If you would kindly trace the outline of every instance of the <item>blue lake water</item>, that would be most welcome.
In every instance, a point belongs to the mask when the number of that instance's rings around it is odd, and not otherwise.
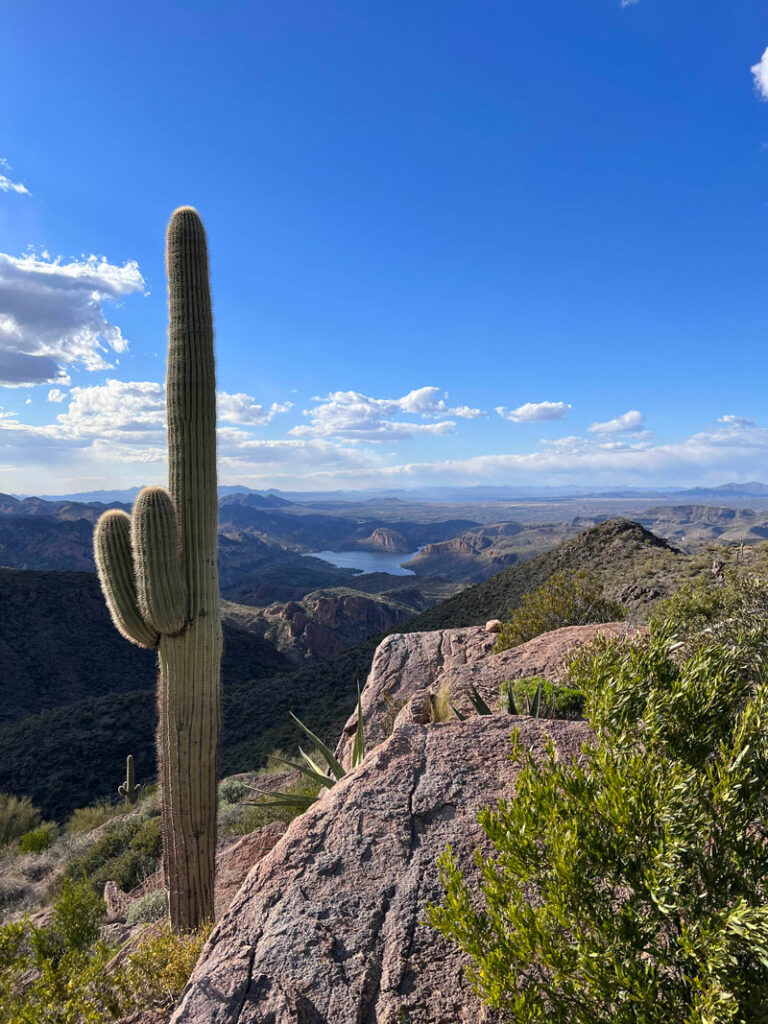
[[[385,552],[353,551],[340,552],[326,551],[310,553],[314,557],[319,558],[341,568],[358,569],[364,574],[382,572],[400,576],[409,576],[416,575],[410,570],[402,568],[400,563],[405,562],[414,557],[417,552],[396,554]]]

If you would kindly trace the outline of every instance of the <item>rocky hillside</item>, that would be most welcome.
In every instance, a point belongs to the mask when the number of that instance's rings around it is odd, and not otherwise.
[[[650,509],[637,516],[637,521],[655,533],[683,549],[691,551],[716,541],[722,544],[754,544],[768,540],[768,515],[763,511],[758,512],[748,509],[736,509],[696,505],[680,505]]]
[[[62,813],[112,791],[114,780],[120,776],[124,754],[133,752],[142,773],[152,772],[153,757],[154,699],[152,690],[144,689],[126,694],[104,696],[46,712],[0,729],[0,790],[31,794],[52,813]],[[463,591],[393,629],[400,633],[483,625],[488,619],[502,617],[554,572],[565,569],[585,569],[602,579],[610,596],[624,599],[634,620],[641,621],[658,597],[672,592],[683,579],[709,571],[714,553],[705,549],[697,555],[685,556],[635,523],[619,520],[605,523],[556,548]],[[254,768],[275,745],[292,750],[298,738],[286,712],[292,709],[327,740],[335,742],[354,703],[357,681],[365,681],[377,642],[371,638],[319,663],[288,672],[269,672],[257,680],[256,657],[247,671],[234,678],[254,680],[237,686],[225,668],[222,770],[232,772]],[[768,545],[757,545],[744,554],[756,565],[768,564]],[[716,550],[725,557],[738,558],[738,549]],[[115,633],[114,641],[129,649]]]
[[[384,594],[366,594],[350,588],[325,589],[310,593],[298,601],[273,604],[263,609],[256,609],[243,605],[224,603],[224,610],[229,621],[238,623],[251,634],[258,635],[296,664],[316,663],[370,637],[384,633],[412,618],[414,614],[431,606],[432,602],[418,589],[402,587]]]
[[[87,573],[29,572],[0,568],[2,611],[0,618],[0,677],[3,681],[3,699],[0,709],[0,723],[6,723],[89,698],[154,688],[156,676],[155,655],[125,642],[112,625],[96,576]],[[270,643],[247,629],[236,615],[224,618],[226,679],[232,686],[290,669],[293,664]]]
[[[637,606],[635,616],[641,619],[651,602],[674,590],[687,567],[686,559],[669,544],[633,521],[618,519],[600,524],[542,554],[509,568],[485,581],[466,588],[450,599],[413,619],[409,624],[409,630],[429,630],[481,624],[490,619],[503,618],[519,604],[524,594],[538,587],[553,573],[565,569],[574,571],[585,570],[597,576],[605,586],[608,596]]]

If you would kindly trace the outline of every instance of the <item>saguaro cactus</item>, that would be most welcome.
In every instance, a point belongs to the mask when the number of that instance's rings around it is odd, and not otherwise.
[[[94,543],[99,579],[115,625],[126,638],[142,647],[158,648],[159,663],[157,743],[162,812],[164,870],[172,926],[188,930],[213,917],[213,892],[216,837],[217,754],[220,721],[219,696],[222,639],[217,566],[217,506],[215,372],[206,237],[197,211],[188,207],[175,210],[168,227],[166,249],[170,315],[167,378],[167,405],[170,494],[158,486],[145,488],[137,497],[131,517],[115,509],[104,514],[97,524]]]
[[[141,790],[141,786],[135,783],[134,761],[133,756],[129,754],[126,759],[126,777],[124,782],[118,786],[118,793],[125,798],[126,803],[132,804],[136,803],[139,794]]]

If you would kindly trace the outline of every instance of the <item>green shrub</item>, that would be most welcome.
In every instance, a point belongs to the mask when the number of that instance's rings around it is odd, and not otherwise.
[[[46,822],[27,832],[19,838],[18,845],[19,852],[23,854],[36,853],[44,852],[54,843],[58,835],[58,827],[55,822]]]
[[[554,683],[541,676],[533,676],[502,682],[500,689],[500,706],[506,710],[507,705],[506,694],[511,690],[515,705],[519,714],[529,714],[539,687],[541,686],[539,717],[551,719],[579,719],[583,717],[585,698],[584,692],[570,685]]]
[[[120,965],[106,970],[115,950],[100,941],[85,949],[63,948],[53,930],[18,924],[0,927],[0,1023],[5,1024],[105,1024],[150,1008],[169,1011],[182,992],[210,930],[209,924],[194,933],[174,934],[167,926],[149,937]]]
[[[127,1001],[132,1009],[142,1009],[150,1006],[167,1009],[174,1005],[184,989],[212,927],[208,923],[196,931],[182,934],[174,933],[168,924],[140,944],[135,953],[131,954],[124,972],[125,986],[128,993]]]
[[[127,912],[126,923],[131,926],[142,923],[147,924],[159,920],[164,917],[167,911],[166,904],[166,893],[164,889],[159,889],[148,892],[132,904]]]
[[[551,747],[542,764],[515,739],[512,751],[520,766],[515,799],[482,811],[479,818],[494,852],[487,860],[478,854],[480,881],[464,876],[449,849],[439,861],[445,901],[428,909],[428,920],[469,956],[471,982],[486,1003],[505,1012],[509,1021],[566,1024],[757,1024],[768,1019],[768,661],[768,634],[764,623],[747,617],[732,625],[734,643],[697,643],[690,654],[680,644],[677,621],[657,626],[649,639],[598,641],[572,661],[571,681],[586,692],[586,714],[598,738],[581,763],[562,763]]]
[[[28,797],[19,798],[10,794],[0,793],[0,846],[16,841],[23,835],[37,826],[40,822],[41,814]]]
[[[95,805],[79,808],[73,811],[67,823],[67,831],[71,834],[85,833],[91,831],[115,817],[125,813],[125,807],[113,804],[108,801],[104,801]]]
[[[92,847],[70,861],[67,870],[67,876],[77,878],[85,875],[96,893],[101,894],[107,881],[112,880],[124,891],[129,891],[157,869],[162,846],[160,817],[155,816],[145,819],[138,815],[108,823],[103,833]]]
[[[56,934],[60,936],[67,948],[73,950],[84,950],[93,944],[99,936],[100,927],[105,914],[105,905],[103,900],[96,895],[86,879],[77,880],[69,878],[64,881],[60,893],[53,906],[53,926]]]
[[[235,778],[230,778],[222,781],[219,785],[218,789],[219,801],[228,804],[235,804],[241,802],[249,795],[250,791],[248,786],[243,780]]]
[[[597,580],[583,571],[554,573],[544,584],[523,597],[521,606],[511,611],[509,621],[503,624],[495,649],[496,653],[517,646],[543,633],[563,627],[621,620],[626,619],[627,611],[624,606],[605,597],[602,586]]]

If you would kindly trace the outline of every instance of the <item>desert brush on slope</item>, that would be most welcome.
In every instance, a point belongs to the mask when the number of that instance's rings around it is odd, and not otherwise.
[[[449,849],[440,861],[445,898],[429,907],[430,922],[470,957],[469,975],[477,992],[508,1021],[554,1021],[563,1024],[718,1024],[768,1020],[768,817],[765,794],[768,783],[768,578],[751,576],[692,587],[657,611],[650,636],[618,641],[603,637],[576,653],[569,668],[570,681],[586,694],[585,716],[597,734],[583,761],[565,764],[552,753],[541,764],[515,741],[512,750],[521,767],[515,798],[485,809],[479,818],[493,851],[483,858],[480,885],[468,882]]]

